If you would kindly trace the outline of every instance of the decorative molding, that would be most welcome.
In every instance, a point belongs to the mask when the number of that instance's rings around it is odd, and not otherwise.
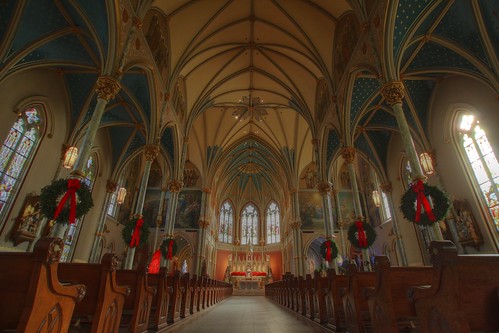
[[[391,194],[391,193],[393,189],[392,185],[389,181],[389,183],[382,184],[381,183],[380,188],[384,193]]]
[[[354,147],[344,147],[341,152],[342,157],[348,165],[354,161],[356,152]]]
[[[176,179],[172,180],[167,185],[170,192],[175,193],[179,192],[182,188],[183,186],[183,182],[179,180],[174,180]]]
[[[381,94],[385,99],[387,103],[391,106],[395,104],[402,103],[402,101],[405,95],[405,89],[403,83],[399,81],[394,81],[384,85],[381,90]]]
[[[106,192],[109,193],[114,193],[116,190],[118,185],[117,182],[111,180],[107,180],[106,183]]]
[[[121,87],[119,82],[113,78],[109,77],[102,76],[98,78],[96,87],[96,91],[98,98],[106,100],[106,102],[108,102],[113,99],[114,99],[118,92],[120,91]]]
[[[327,182],[321,182],[317,184],[317,188],[321,195],[326,195],[333,190],[332,184],[333,183],[325,181]]]
[[[147,145],[144,152],[146,160],[149,161],[154,161],[157,157],[159,154],[160,150],[159,146],[155,144],[150,144],[152,145]]]

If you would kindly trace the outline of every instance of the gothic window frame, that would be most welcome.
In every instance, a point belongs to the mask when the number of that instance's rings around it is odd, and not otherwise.
[[[499,173],[491,171],[489,163],[486,162],[488,155],[483,154],[482,147],[479,149],[478,139],[472,135],[470,144],[475,149],[478,159],[473,162],[471,161],[464,142],[466,136],[474,132],[477,127],[481,129],[486,141],[490,148],[490,153],[497,164],[498,162],[498,155],[489,139],[490,135],[486,125],[485,127],[480,123],[482,117],[480,113],[471,107],[466,106],[462,106],[455,109],[453,113],[453,120],[451,123],[451,133],[455,147],[467,178],[469,186],[473,193],[474,198],[479,204],[480,210],[496,242],[499,241]],[[481,187],[487,182],[491,183],[490,187],[493,192],[491,195],[496,197],[496,204],[492,206]],[[483,173],[485,174],[486,180],[482,182],[478,179],[477,172],[473,167],[473,163],[479,161],[483,169]],[[469,129],[460,127],[464,116],[474,116]],[[489,161],[490,163],[494,163],[494,161]]]
[[[241,232],[241,245],[258,245],[259,223],[260,213],[258,208],[256,204],[252,202],[247,202],[244,206],[241,211],[240,215],[241,219],[240,218]],[[251,242],[248,242],[247,232],[245,235],[245,221],[247,221],[245,214],[249,206],[254,208],[254,212],[248,212],[257,218],[252,218],[252,222],[253,228],[251,228],[255,231],[253,236],[251,236]]]
[[[276,200],[271,200],[268,204],[265,213],[266,240],[266,244],[276,244],[281,242],[280,210],[279,205]],[[270,213],[273,213],[273,221],[272,216],[268,215],[272,205],[275,205],[276,208]],[[276,232],[272,234],[272,227],[276,228]]]
[[[10,183],[11,187],[3,204],[0,210],[0,221],[5,221],[16,201],[28,173],[37,154],[39,148],[45,136],[47,119],[47,106],[42,102],[34,101],[26,104],[19,108],[16,118],[11,125],[8,133],[2,143],[0,148],[0,152],[9,150],[11,151],[6,153],[5,163],[1,166],[0,173],[0,186],[7,188],[8,183],[4,183],[5,177],[14,179]],[[14,144],[14,148],[7,146],[7,142],[13,130],[19,133],[14,127],[21,121],[23,122],[24,130]],[[32,140],[33,144],[25,155],[19,153],[20,146],[27,140]],[[37,111],[38,121],[34,122],[30,121],[31,117],[25,112],[34,109]],[[24,159],[20,167],[15,170],[11,170],[17,157]],[[28,137],[24,134],[34,130],[36,137],[34,140]],[[9,170],[14,173],[8,174]]]
[[[233,242],[233,238],[235,221],[235,208],[231,201],[227,199],[220,205],[218,222],[219,220],[218,229],[218,238],[219,242],[231,244]],[[226,222],[230,224],[230,229],[228,233],[222,233],[222,227]],[[227,204],[230,209],[229,211],[223,210]],[[221,220],[224,219],[224,221]]]

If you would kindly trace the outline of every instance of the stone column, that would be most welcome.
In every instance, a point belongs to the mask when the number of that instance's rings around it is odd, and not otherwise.
[[[106,194],[103,206],[100,214],[99,221],[93,242],[89,259],[89,263],[99,263],[98,252],[98,248],[100,241],[102,237],[106,219],[109,202],[113,194],[117,188],[117,183],[111,180],[107,180],[106,187]]]
[[[211,190],[208,188],[202,188],[201,209],[201,214],[198,223],[199,228],[198,235],[198,245],[197,249],[195,265],[195,269],[194,273],[198,275],[198,277],[201,273],[202,260],[206,257],[205,249],[205,245],[207,234],[207,229],[210,224],[207,214],[209,211],[210,200]]]
[[[291,227],[293,234],[293,240],[295,252],[295,263],[296,275],[300,276],[304,276],[305,272],[304,267],[304,262],[302,242],[301,226],[302,224],[300,219],[299,204],[299,193],[298,189],[294,189],[290,191],[292,208],[293,210],[294,222],[291,223]]]
[[[384,85],[381,90],[382,95],[393,110],[395,115],[400,132],[403,144],[409,161],[414,175],[414,180],[421,180],[426,182],[427,178],[424,174],[419,159],[411,134],[410,129],[404,114],[402,103],[405,96],[405,91],[403,83],[399,81],[393,81]],[[429,229],[432,240],[442,240],[443,238],[438,223],[434,223]]]
[[[153,145],[147,145],[144,152],[146,161],[143,174],[138,196],[137,200],[137,204],[135,209],[134,218],[139,219],[143,217],[142,215],[144,203],[150,171],[152,163],[155,160],[159,153],[159,146],[155,144]],[[135,248],[128,248],[126,260],[125,265],[125,269],[133,269],[133,264],[135,252]],[[150,221],[144,221],[144,225],[143,228],[147,228]]]
[[[402,266],[407,266],[408,264],[407,258],[405,250],[403,243],[402,237],[399,230],[398,221],[394,209],[392,197],[392,187],[391,183],[388,183],[380,185],[380,189],[385,193],[390,211],[392,222],[393,233],[395,238],[398,251],[400,255],[400,260],[399,264]]]
[[[158,243],[159,237],[160,228],[163,222],[162,219],[165,200],[167,189],[168,188],[163,186],[161,189],[161,193],[159,205],[158,210],[158,214],[156,218],[156,222],[155,237],[153,249],[155,250],[159,247]]]
[[[182,181],[173,179],[168,183],[167,187],[169,191],[169,203],[167,209],[165,225],[165,230],[162,241],[166,239],[174,237],[174,226],[176,214],[176,209],[178,202],[178,197],[183,185]],[[169,264],[166,259],[162,257],[161,266],[165,267]]]
[[[336,243],[335,239],[334,230],[334,226],[332,206],[331,202],[332,198],[331,197],[331,193],[333,192],[332,183],[325,181],[327,182],[322,182],[317,184],[317,188],[322,197],[323,201],[324,222],[325,224],[326,240],[330,240]],[[329,266],[329,262],[326,262],[327,268],[333,268]],[[337,270],[336,260],[334,260],[335,269]]]
[[[344,147],[342,151],[342,156],[347,166],[351,180],[352,191],[353,197],[354,209],[356,216],[355,221],[352,221],[352,224],[359,220],[364,222],[365,218],[363,215],[362,209],[356,176],[355,168],[353,163],[355,158],[355,148],[351,147]],[[372,269],[370,262],[370,255],[368,249],[362,249],[363,259],[363,269],[367,271],[371,271]]]

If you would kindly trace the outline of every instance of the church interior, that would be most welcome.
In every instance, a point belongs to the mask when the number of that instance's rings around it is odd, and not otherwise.
[[[152,269],[206,277],[231,284],[235,295],[263,295],[273,289],[264,287],[298,277],[344,275],[354,267],[361,273],[375,270],[378,256],[385,256],[391,265],[410,268],[433,265],[432,241],[451,241],[459,257],[499,254],[499,131],[493,129],[499,124],[499,1],[489,0],[0,0],[0,165],[0,250],[2,254],[35,253],[37,241],[49,236],[62,238],[59,263],[98,264],[111,252],[119,269],[135,269],[145,263]],[[272,294],[278,304],[283,300]]]

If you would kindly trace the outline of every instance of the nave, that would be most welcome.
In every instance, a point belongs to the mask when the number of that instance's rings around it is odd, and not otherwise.
[[[166,332],[185,333],[196,333],[200,332],[207,333],[251,333],[255,332],[262,333],[310,333],[331,332],[310,321],[299,315],[277,305],[264,296],[231,296],[226,300],[207,311],[198,314],[185,321],[180,321],[178,325],[171,326]]]

